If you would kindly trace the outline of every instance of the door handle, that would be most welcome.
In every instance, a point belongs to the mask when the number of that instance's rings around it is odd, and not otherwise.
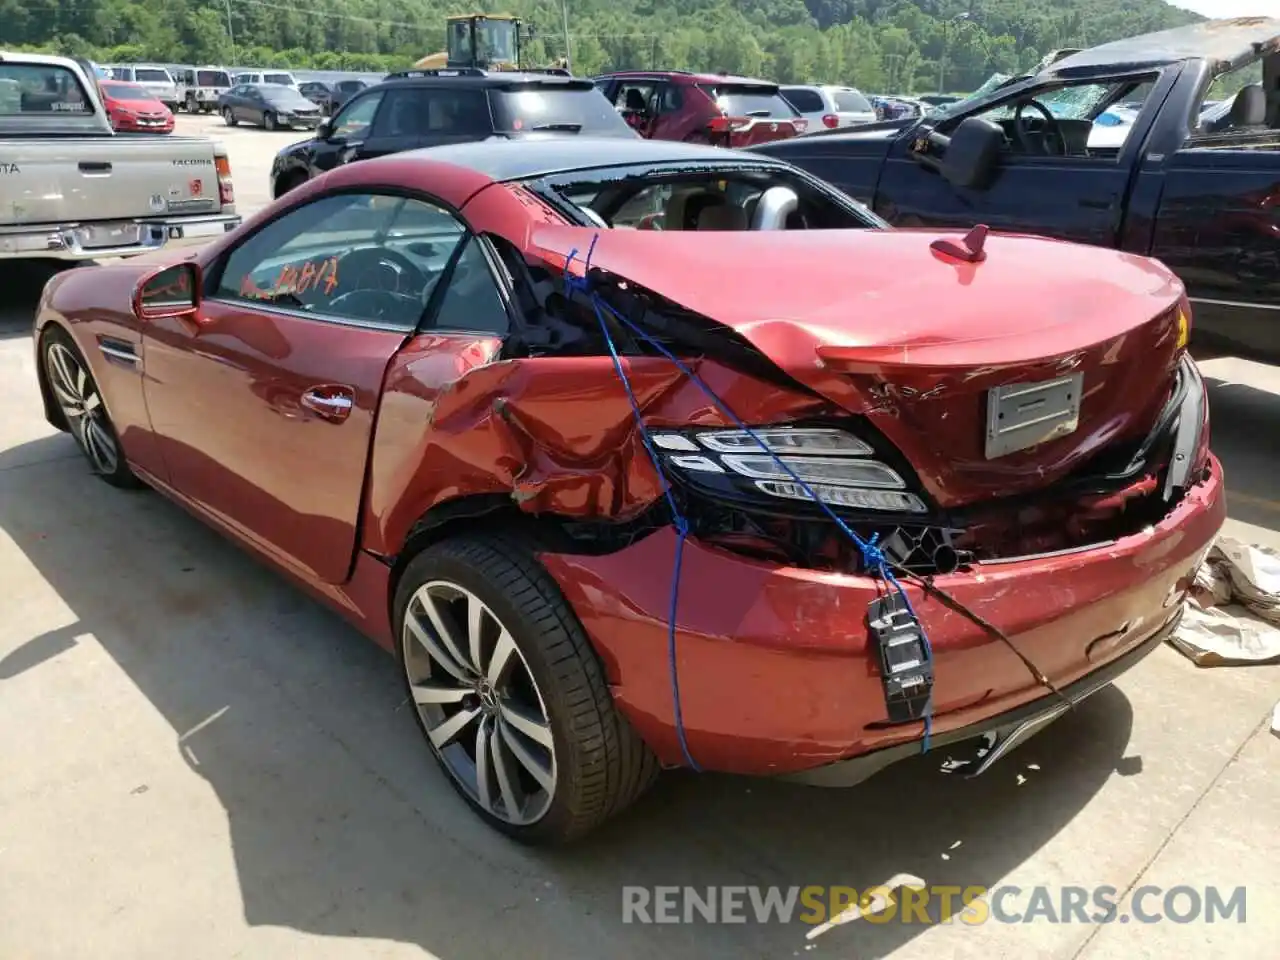
[[[354,406],[354,389],[344,385],[321,385],[305,390],[300,399],[301,406],[330,422],[341,423],[348,418]]]

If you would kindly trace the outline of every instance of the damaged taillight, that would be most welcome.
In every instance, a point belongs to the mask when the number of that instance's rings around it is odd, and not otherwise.
[[[763,428],[756,430],[724,430],[656,433],[651,437],[671,467],[686,473],[727,476],[751,491],[782,499],[811,502],[816,498],[832,506],[899,513],[926,514],[927,506],[907,488],[907,483],[894,468],[874,458],[874,448],[859,438],[841,430],[826,428]]]

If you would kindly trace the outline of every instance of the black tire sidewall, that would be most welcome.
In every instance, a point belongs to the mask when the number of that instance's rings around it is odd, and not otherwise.
[[[48,327],[41,336],[40,359],[45,377],[52,382],[48,354],[51,346],[56,343],[68,349],[82,368],[90,384],[102,403],[103,415],[100,423],[108,432],[116,450],[117,462],[115,470],[110,473],[100,473],[93,466],[80,440],[69,427],[71,433],[93,473],[111,485],[125,489],[139,488],[143,485],[128,466],[124,450],[111,417],[107,398],[97,383],[90,366],[73,338],[57,325]]]
[[[567,690],[550,665],[539,627],[508,593],[496,587],[480,567],[462,556],[459,547],[480,546],[508,553],[521,550],[532,561],[532,554],[520,543],[505,539],[499,543],[487,540],[447,540],[422,552],[407,566],[396,590],[393,612],[396,652],[406,693],[410,690],[404,655],[404,614],[412,594],[427,581],[444,580],[465,588],[478,596],[510,632],[533,677],[547,709],[556,751],[556,793],[546,814],[533,825],[514,825],[501,820],[477,805],[445,767],[433,748],[427,745],[452,786],[487,823],[516,840],[533,843],[560,840],[572,824],[576,774],[574,762],[579,760],[582,732],[574,730],[569,718],[573,711],[566,699]],[[565,603],[549,575],[544,573],[531,584],[539,591],[536,603]],[[581,681],[605,683],[604,673],[598,661],[583,663],[579,657],[574,669],[586,674]],[[416,709],[413,714],[425,738],[426,730]]]

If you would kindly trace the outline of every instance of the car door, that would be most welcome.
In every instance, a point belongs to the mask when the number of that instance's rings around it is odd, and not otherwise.
[[[477,89],[455,89],[424,87],[404,87],[388,91],[369,136],[358,152],[359,160],[422,147],[477,140],[492,134],[492,121],[484,91]]]
[[[249,234],[208,266],[198,320],[155,320],[145,332],[146,400],[171,487],[205,515],[303,576],[328,583],[344,582],[353,559],[364,480],[384,375],[390,361],[418,325],[436,282],[443,276],[467,230],[453,214],[427,200],[368,193],[336,193],[306,200]]]
[[[341,108],[330,122],[330,132],[327,137],[313,139],[308,149],[308,162],[314,176],[361,158],[368,137],[379,112],[384,95],[382,91],[374,91],[354,98]]]
[[[967,227],[979,222],[1001,231],[1045,234],[1060,239],[1105,246],[1117,245],[1123,225],[1128,186],[1148,129],[1163,97],[1159,88],[1145,99],[1149,105],[1118,149],[1066,156],[1029,154],[1015,142],[1000,158],[994,180],[984,189],[956,187],[911,156],[912,136],[901,137],[892,148],[875,197],[874,210],[897,226]],[[974,114],[999,122],[1011,123],[1014,100],[1032,98],[1061,120],[1090,117],[1090,104],[1102,104],[1117,81],[1091,82],[1028,90]],[[942,133],[954,128],[967,113],[938,126]],[[1040,117],[1039,109],[1025,108],[1024,117]]]

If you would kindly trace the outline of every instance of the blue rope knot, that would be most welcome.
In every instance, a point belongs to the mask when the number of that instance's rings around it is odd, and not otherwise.
[[[906,590],[892,572],[889,560],[879,546],[879,533],[864,540],[745,423],[731,411],[720,397],[692,370],[659,341],[609,304],[593,288],[591,277],[593,254],[599,237],[598,233],[593,236],[583,263],[583,276],[577,277],[569,270],[579,251],[574,247],[566,257],[562,280],[566,299],[579,292],[588,298],[616,372],[625,389],[640,437],[663,486],[663,494],[669,504],[672,525],[677,537],[673,566],[668,617],[668,659],[676,732],[685,761],[695,772],[702,769],[692,756],[686,738],[679,687],[676,641],[676,624],[684,545],[690,534],[690,525],[679,507],[659,454],[649,434],[644,417],[605,317],[606,312],[632,334],[654,349],[669,361],[712,402],[725,417],[754,440],[763,452],[769,455],[858,549],[866,570],[900,595],[909,613],[919,627],[926,655],[932,656],[931,646]],[[928,752],[932,729],[932,717],[927,711],[924,717],[923,752]]]

